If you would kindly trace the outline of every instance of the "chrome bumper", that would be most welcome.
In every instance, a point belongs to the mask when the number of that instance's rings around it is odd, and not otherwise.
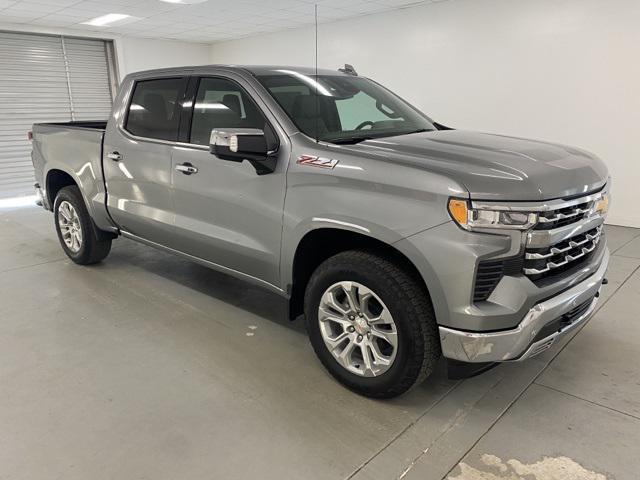
[[[610,255],[607,249],[597,271],[581,283],[547,300],[535,305],[516,328],[497,332],[467,332],[439,326],[440,337],[443,355],[447,358],[471,363],[488,362],[521,361],[538,354],[547,349],[558,339],[585,322],[592,314],[596,307],[597,297],[607,270]],[[532,342],[543,327],[590,299],[592,300],[587,309],[567,326],[542,339]]]

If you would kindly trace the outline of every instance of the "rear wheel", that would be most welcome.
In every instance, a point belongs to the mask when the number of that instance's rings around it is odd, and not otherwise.
[[[340,253],[322,263],[311,276],[305,295],[305,314],[309,336],[316,353],[324,365],[333,376],[347,387],[363,395],[380,398],[390,398],[401,394],[424,380],[433,370],[441,353],[435,318],[428,294],[420,283],[400,265],[373,252],[355,250]]]
[[[99,238],[80,192],[77,186],[66,186],[59,191],[54,202],[54,213],[56,230],[62,247],[68,257],[77,264],[87,265],[97,263],[104,259],[109,253],[111,248],[111,238]]]

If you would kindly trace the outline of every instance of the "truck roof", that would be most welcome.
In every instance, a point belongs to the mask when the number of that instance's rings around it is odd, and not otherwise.
[[[223,64],[212,64],[210,65],[201,65],[177,67],[147,70],[132,73],[128,76],[139,78],[150,77],[175,73],[188,73],[195,70],[200,72],[210,70],[214,71],[218,70],[235,71],[241,73],[248,73],[256,76],[269,75],[276,75],[284,73],[293,72],[305,75],[316,75],[316,70],[312,67],[289,66],[283,65],[245,65]],[[323,69],[318,69],[317,73],[321,75],[351,76],[338,70]]]

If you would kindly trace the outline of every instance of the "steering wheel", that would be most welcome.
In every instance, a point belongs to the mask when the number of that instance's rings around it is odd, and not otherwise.
[[[356,125],[355,130],[360,130],[367,126],[373,127],[374,123],[375,122],[369,121],[364,121],[357,126]]]

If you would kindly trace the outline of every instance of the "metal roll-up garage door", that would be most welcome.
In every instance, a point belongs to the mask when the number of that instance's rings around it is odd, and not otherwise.
[[[34,122],[62,122],[74,120],[106,120],[110,112],[115,74],[111,52],[111,44],[102,40],[86,39],[24,33],[0,32],[0,198],[5,198],[33,194],[34,177],[30,154],[31,144],[26,137]]]

